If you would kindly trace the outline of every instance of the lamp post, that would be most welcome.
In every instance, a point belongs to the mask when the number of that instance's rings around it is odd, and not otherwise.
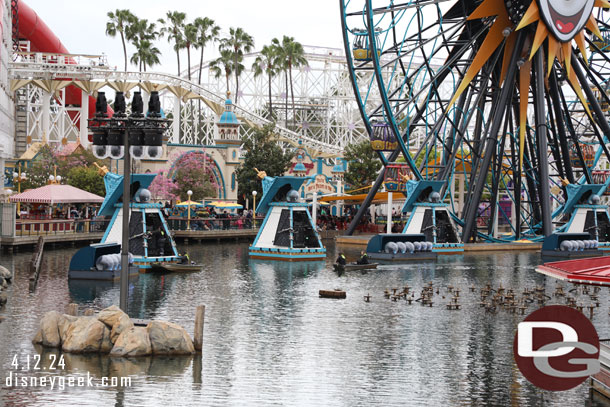
[[[253,217],[252,228],[255,228],[256,212],[256,201],[257,191],[252,191],[253,201]]]
[[[188,198],[188,217],[187,226],[187,230],[190,230],[191,211],[191,197],[193,193],[192,190],[188,190],[187,192]]]
[[[18,189],[18,193],[21,193],[21,183],[25,181],[27,178],[27,173],[21,171],[21,163],[19,163],[18,166],[18,172],[13,172],[13,184],[17,183]],[[20,217],[20,202],[17,202],[17,212]]]
[[[49,175],[49,184],[60,184],[62,178],[61,176],[56,174],[56,171],[57,167],[55,164],[53,167],[54,169],[53,174]]]
[[[98,92],[95,117],[89,120],[90,129],[93,134],[93,153],[98,158],[123,159],[124,166],[122,210],[121,270],[120,281],[120,308],[127,313],[128,280],[129,272],[129,241],[130,237],[129,228],[131,193],[131,158],[140,159],[156,159],[161,157],[163,149],[163,135],[170,121],[161,117],[160,104],[158,92],[154,91],[150,95],[147,113],[144,117],[141,92],[134,92],[131,107],[131,114],[127,117],[124,92],[116,92],[114,107],[115,112],[112,118],[107,117],[107,104],[104,92]]]

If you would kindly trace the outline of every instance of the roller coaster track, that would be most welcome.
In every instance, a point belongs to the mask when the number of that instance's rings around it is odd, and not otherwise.
[[[225,101],[225,97],[209,91],[203,87],[184,78],[168,74],[149,72],[124,72],[111,69],[103,63],[99,64],[91,56],[41,53],[33,53],[24,52],[16,54],[14,59],[9,68],[9,76],[12,92],[31,83],[38,86],[44,81],[65,81],[72,82],[77,85],[88,84],[89,89],[98,89],[106,85],[118,90],[129,90],[136,86],[140,86],[146,90],[162,90],[166,89],[184,101],[191,99],[200,99],[218,114],[222,111]],[[279,141],[288,143],[295,146],[301,141],[305,147],[317,156],[333,157],[342,154],[338,147],[292,131],[276,124],[275,131]],[[261,127],[272,122],[254,113],[235,105],[235,111],[238,116],[245,124],[256,127]]]

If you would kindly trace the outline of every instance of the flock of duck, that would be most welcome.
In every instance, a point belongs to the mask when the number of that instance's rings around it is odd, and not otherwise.
[[[563,304],[584,313],[588,309],[588,315],[591,320],[595,312],[600,306],[600,295],[601,287],[595,286],[571,284],[568,288],[558,281],[553,292],[547,292],[547,287],[543,285],[525,288],[520,292],[515,289],[501,286],[493,287],[489,283],[478,289],[474,284],[469,287],[470,297],[478,292],[479,300],[476,304],[490,314],[495,314],[501,311],[524,314],[530,305],[535,304],[539,306]],[[449,310],[462,310],[462,291],[459,287],[438,285],[431,281],[418,290],[406,284],[403,288],[386,289],[383,294],[385,298],[395,302],[404,301],[409,305],[416,303],[431,307],[435,304],[443,304]],[[365,302],[370,302],[372,297],[369,293],[363,297]],[[473,304],[472,300],[467,303]]]

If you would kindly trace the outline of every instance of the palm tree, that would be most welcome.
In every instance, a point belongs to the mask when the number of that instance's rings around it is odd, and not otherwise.
[[[156,29],[156,23],[149,23],[147,19],[140,19],[135,15],[132,20],[130,25],[126,29],[126,38],[134,43],[140,40],[147,40],[151,41],[156,39],[160,33]]]
[[[125,41],[125,34],[126,28],[131,22],[135,17],[129,10],[125,9],[117,9],[113,12],[108,12],[107,15],[109,17],[110,21],[107,22],[106,29],[106,35],[110,36],[114,38],[118,32],[121,38],[124,53],[124,57],[125,65],[124,70],[127,71],[127,53]]]
[[[142,72],[144,63],[144,71],[146,71],[146,65],[151,66],[159,63],[158,55],[160,55],[160,51],[152,44],[159,34],[156,30],[155,23],[148,23],[148,19],[139,19],[134,16],[133,22],[126,28],[126,38],[131,41],[137,51],[131,56],[131,62],[139,65],[139,71]]]
[[[184,28],[184,44],[187,51],[188,76],[189,82],[191,79],[191,65],[190,52],[191,46],[195,46],[198,38],[198,27],[192,23],[187,23]]]
[[[233,66],[237,69],[234,69],[236,87],[235,85],[235,100],[237,104],[239,88],[239,76],[241,72],[239,68],[240,64],[239,63],[243,58],[244,53],[249,52],[254,48],[254,39],[241,28],[233,29],[235,28],[230,28],[229,37],[221,39],[220,50],[227,50],[231,52],[233,57]]]
[[[159,49],[153,45],[151,41],[145,39],[140,41],[137,45],[137,52],[132,55],[131,62],[135,64],[139,64],[141,73],[142,71],[147,72],[147,66],[152,68],[152,66],[160,63],[159,56],[161,53]]]
[[[198,79],[198,84],[201,84],[202,69],[203,61],[204,49],[208,42],[215,42],[218,38],[220,27],[215,24],[215,21],[207,17],[201,18],[199,17],[194,20],[193,24],[197,27],[197,39],[194,46],[201,49]]]
[[[295,125],[295,110],[293,86],[292,69],[309,65],[304,55],[303,45],[295,41],[293,37],[284,36],[281,43],[276,39],[273,40],[273,44],[279,47],[279,53],[283,62],[284,69],[288,71],[287,83],[289,77],[290,83],[291,99],[292,103],[293,117],[293,128]],[[287,99],[286,104],[287,106]]]
[[[270,120],[273,120],[272,98],[272,79],[278,72],[278,67],[276,66],[277,60],[277,48],[272,45],[265,45],[261,51],[260,54],[255,60],[252,66],[254,72],[254,76],[256,77],[266,72],[268,79],[269,112],[269,116]]]
[[[272,41],[272,46],[275,51],[275,64],[278,70],[284,72],[285,84],[285,125],[287,128],[288,122],[288,73],[286,61],[284,57],[285,52],[280,41],[276,37]]]
[[[179,53],[180,49],[184,48],[184,37],[183,33],[185,24],[186,14],[182,12],[174,11],[168,11],[166,14],[166,19],[162,18],[158,20],[163,26],[159,34],[163,35],[167,34],[168,42],[174,41],[174,50],[176,51],[178,66],[178,76],[180,76],[180,58]]]
[[[229,83],[229,79],[234,70],[234,62],[233,53],[228,50],[220,50],[220,57],[216,59],[211,62],[209,68],[214,74],[217,79],[224,73],[226,81],[226,91],[228,95],[230,88]]]

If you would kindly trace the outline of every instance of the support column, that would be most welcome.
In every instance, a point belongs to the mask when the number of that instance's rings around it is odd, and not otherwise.
[[[312,204],[312,218],[314,226],[315,228],[317,224],[317,191],[313,193]]]
[[[511,210],[510,221],[512,226],[513,224],[516,230],[518,228],[517,221],[519,219],[517,213],[516,215],[515,195],[516,191],[513,183],[512,193],[511,206]]]
[[[539,191],[542,210],[542,223],[544,236],[548,236],[552,234],[553,230],[551,215],[551,206],[550,197],[548,153],[546,120],[544,91],[545,87],[544,80],[544,72],[543,49],[539,49],[536,56],[535,66],[536,96],[536,135],[538,143],[538,150],[540,154],[538,165],[540,180],[540,187]]]
[[[459,183],[458,207],[458,212],[462,217],[462,212],[464,207],[464,203],[465,183],[465,178],[461,173],[458,177]]]
[[[83,147],[87,148],[90,144],[88,137],[88,123],[87,118],[88,120],[89,102],[89,95],[85,91],[81,91],[81,96],[80,122],[80,142]]]
[[[144,108],[146,109],[148,107],[148,103],[150,98],[150,93],[142,87],[140,87],[140,90]]]
[[[42,93],[42,131],[41,140],[50,140],[50,105],[51,93],[43,90]]]
[[[499,212],[499,202],[500,204],[499,197],[499,193],[498,193],[495,198],[496,199],[495,212],[494,217],[493,232],[492,237],[497,238],[498,236],[498,228],[499,220],[498,222]]]
[[[0,178],[2,181],[2,190],[4,190],[4,186],[6,181],[5,178],[5,159],[2,157],[0,157]],[[2,202],[4,202],[3,200]]]
[[[454,176],[451,180],[450,178],[451,185],[449,186],[450,188],[450,200],[451,202],[455,202],[456,200],[456,190],[457,176]]]
[[[388,192],[387,216],[387,218],[386,233],[391,234],[392,232],[392,192]]]
[[[173,132],[171,143],[179,143],[180,138],[181,118],[181,100],[179,96],[174,96],[174,107],[172,127],[172,134]]]
[[[120,287],[120,308],[127,314],[129,314],[128,310],[129,268],[129,248],[130,232],[129,228],[130,214],[130,204],[131,198],[130,194],[131,186],[131,160],[129,148],[129,139],[127,131],[124,137],[124,162],[122,217],[121,262]]]
[[[343,201],[337,201],[337,216],[342,216],[342,209]],[[342,184],[341,180],[338,180],[337,191],[337,193],[341,196],[343,195],[342,188]]]

